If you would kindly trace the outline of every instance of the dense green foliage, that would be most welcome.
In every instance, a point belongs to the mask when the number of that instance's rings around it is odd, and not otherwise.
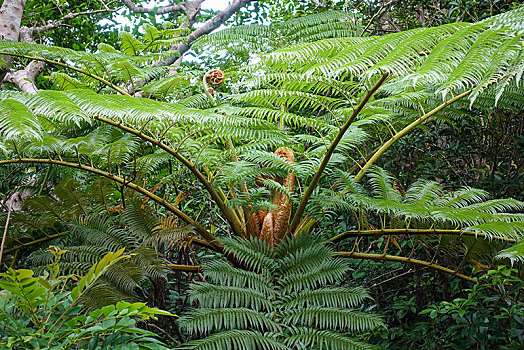
[[[471,289],[463,289],[457,284],[453,293],[461,296],[449,301],[439,301],[418,312],[415,297],[392,300],[386,317],[391,320],[388,331],[381,332],[380,344],[391,349],[469,349],[473,347],[480,349],[520,349],[524,344],[522,331],[524,319],[524,306],[522,302],[516,301],[520,294],[523,284],[521,279],[515,275],[515,270],[501,266],[496,270],[491,270],[482,278],[483,284],[474,285]]]
[[[51,252],[55,258],[49,266],[48,274],[35,278],[33,271],[25,269],[15,270],[11,269],[6,273],[1,274],[0,285],[3,290],[0,296],[0,345],[2,349],[125,349],[129,348],[159,350],[167,348],[154,338],[154,334],[136,327],[136,318],[148,319],[157,315],[171,315],[164,311],[148,307],[143,303],[135,303],[119,302],[115,305],[109,305],[85,314],[82,310],[87,293],[107,270],[118,261],[130,257],[122,254],[123,250],[108,254],[91,268],[87,274],[79,279],[77,275],[60,276],[59,263],[60,257],[66,252],[55,247]],[[78,281],[75,287],[69,291],[70,281]]]

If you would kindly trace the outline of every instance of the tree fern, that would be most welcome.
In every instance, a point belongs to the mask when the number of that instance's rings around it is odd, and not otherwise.
[[[339,37],[316,40],[326,26],[349,25],[334,14],[324,14],[300,23],[282,24],[292,35],[316,38],[311,42],[302,42],[278,49],[262,57],[261,61],[237,71],[236,80],[231,86],[232,94],[220,93],[214,101],[200,93],[175,101],[196,79],[181,83],[177,96],[177,77],[149,84],[144,80],[164,74],[150,63],[164,54],[148,51],[146,47],[155,41],[177,39],[179,34],[146,27],[144,39],[122,33],[122,49],[131,55],[103,44],[98,53],[83,53],[65,49],[9,42],[0,42],[0,53],[20,57],[34,57],[52,62],[73,72],[74,78],[97,87],[106,86],[100,93],[87,89],[70,89],[63,91],[43,91],[31,96],[11,91],[0,92],[0,104],[6,113],[0,123],[2,164],[25,163],[54,164],[97,174],[139,192],[192,227],[212,245],[216,244],[210,223],[215,212],[207,213],[206,219],[192,217],[169,202],[171,196],[163,197],[147,187],[165,180],[155,171],[167,164],[183,169],[200,184],[193,189],[206,189],[204,199],[211,199],[227,224],[217,233],[230,230],[238,236],[248,235],[246,214],[270,204],[272,193],[285,192],[279,182],[265,177],[290,173],[296,176],[297,192],[285,194],[295,208],[287,234],[295,234],[306,216],[317,217],[330,212],[329,205],[359,213],[372,212],[382,217],[381,227],[387,214],[429,228],[433,224],[452,229],[484,227],[486,235],[495,237],[493,227],[479,226],[494,221],[505,227],[497,238],[518,238],[521,234],[512,222],[521,221],[521,214],[504,212],[522,210],[517,202],[494,202],[476,206],[478,192],[465,188],[459,196],[438,196],[437,185],[421,182],[405,198],[396,191],[386,173],[370,178],[375,196],[358,196],[362,188],[356,185],[339,195],[334,193],[332,180],[340,171],[347,172],[336,183],[361,180],[384,153],[406,135],[437,119],[461,118],[469,107],[488,108],[497,103],[509,108],[522,107],[522,8],[504,14],[475,24],[454,23],[434,28],[424,28],[378,37]],[[295,160],[291,165],[271,153],[280,147],[287,147],[295,153]],[[134,98],[130,94],[141,89],[158,100]],[[242,29],[257,34],[268,29],[251,27]],[[312,29],[320,21],[319,31]],[[159,100],[168,95],[169,102]]]

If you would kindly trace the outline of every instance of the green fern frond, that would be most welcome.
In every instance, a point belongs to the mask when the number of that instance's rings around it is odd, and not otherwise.
[[[174,75],[161,79],[155,79],[150,83],[141,87],[140,86],[140,90],[157,97],[165,97],[170,94],[177,93],[190,86],[191,82],[190,77],[183,75]]]
[[[236,26],[222,30],[200,38],[192,45],[199,50],[207,47],[232,49],[239,46],[246,46],[255,51],[269,51],[276,48],[300,42],[312,42],[328,38],[335,38],[353,36],[355,32],[354,24],[349,14],[339,11],[325,11],[320,13],[310,15],[277,23],[274,22],[269,25],[263,25],[255,24]]]
[[[273,306],[269,298],[272,295],[267,295],[257,290],[253,290],[241,287],[227,286],[213,285],[205,283],[195,283],[191,288],[192,298],[198,300],[201,307],[213,309],[220,308],[234,308],[245,307],[258,312],[260,311],[269,312],[273,311]]]
[[[243,270],[235,268],[225,260],[216,260],[206,263],[205,273],[211,283],[212,282],[218,285],[224,285],[255,290],[259,291],[266,295],[270,295],[273,291],[270,285],[270,280],[263,275],[250,271]]]
[[[293,326],[303,326],[316,329],[343,330],[353,332],[359,332],[371,330],[383,326],[383,322],[374,315],[369,314],[345,308],[331,308],[311,306],[303,310],[296,310],[292,312],[284,312],[283,317],[283,321],[286,325]]]
[[[127,202],[126,207],[122,213],[122,219],[125,224],[133,234],[142,239],[145,239],[151,237],[155,228],[158,224],[158,218],[154,215],[150,207],[143,206],[141,202],[137,200]]]
[[[78,89],[90,89],[90,85],[80,81],[79,80],[68,75],[64,73],[58,72],[52,72],[50,76],[52,80],[58,89],[63,91],[67,90]]]
[[[292,308],[305,309],[318,306],[319,307],[331,308],[336,307],[353,308],[360,305],[367,299],[371,298],[366,290],[361,287],[354,287],[350,288],[342,287],[332,287],[313,290],[305,290],[300,292],[295,295],[289,297],[289,301],[286,302],[281,306],[286,309]]]
[[[244,330],[230,330],[213,334],[207,337],[200,339],[191,341],[182,345],[177,349],[193,350],[220,350],[224,349],[239,350],[291,350],[290,348],[284,345],[277,340],[270,334],[266,335],[258,331]]]
[[[442,196],[442,189],[441,185],[436,182],[423,179],[420,179],[410,186],[405,195],[405,202],[411,204],[416,204],[421,205],[430,204]]]
[[[41,128],[31,110],[22,103],[12,99],[7,98],[0,100],[0,113],[1,117],[0,122],[0,133],[4,139],[20,139],[41,140]]]
[[[304,289],[309,289],[316,288],[328,284],[332,284],[347,274],[349,267],[341,263],[340,259],[335,258],[331,260],[324,260],[307,270],[307,272],[290,272],[284,271],[280,280],[279,283],[285,292],[297,292]]]
[[[136,242],[133,238],[127,231],[114,227],[110,219],[101,215],[77,220],[68,224],[71,232],[71,233],[84,242],[98,246],[102,246],[106,247],[108,251],[115,251],[122,247],[128,247]]]
[[[462,230],[466,231],[479,232],[486,234],[489,238],[495,237],[512,238],[517,240],[523,236],[524,228],[524,221],[514,221],[510,222],[500,221],[491,221],[483,223],[477,225],[466,227]]]
[[[233,239],[221,238],[220,241],[224,246],[226,252],[234,253],[236,258],[242,263],[246,264],[249,269],[255,272],[267,274],[276,269],[276,264],[272,256],[272,251],[269,245],[261,239],[252,239],[254,240],[242,239],[235,240]]]
[[[496,257],[498,259],[509,259],[512,264],[516,263],[520,263],[524,262],[524,241],[521,241],[516,244],[508,248],[501,251]]]
[[[124,31],[120,33],[121,50],[128,55],[135,56],[139,54],[145,47],[145,44],[136,39],[131,33]]]
[[[186,331],[191,334],[200,334],[207,335],[214,331],[219,331],[223,329],[253,330],[275,332],[281,331],[280,326],[264,314],[248,308],[239,307],[231,308],[216,308],[211,308],[197,309],[194,313],[181,317],[179,322]]]
[[[286,339],[285,344],[294,349],[297,348],[310,348],[312,347],[317,348],[353,350],[367,350],[376,349],[376,347],[366,343],[361,342],[336,332],[334,332],[327,330],[319,330],[301,327],[294,327],[291,331],[291,335]]]
[[[343,100],[297,91],[290,91],[275,89],[262,89],[232,96],[230,100],[239,103],[246,102],[255,103],[261,106],[270,107],[280,107],[283,105],[289,108],[303,108],[308,107],[315,111],[322,109],[332,111],[346,104]]]
[[[387,200],[400,201],[401,197],[400,193],[393,187],[393,183],[394,179],[392,175],[383,169],[378,167],[376,167],[369,172],[369,181],[373,191],[374,195],[380,198]]]

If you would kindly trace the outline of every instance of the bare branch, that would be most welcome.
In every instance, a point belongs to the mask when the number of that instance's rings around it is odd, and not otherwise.
[[[16,251],[20,249],[34,245],[52,240],[70,233],[67,230],[66,232],[62,232],[55,234],[43,237],[26,243],[22,243],[18,245],[11,248],[5,250],[4,252],[5,254]]]
[[[8,211],[7,217],[4,228],[3,235],[0,245],[0,264],[2,260],[2,258],[4,247],[5,241],[7,234],[9,223],[11,215],[11,206],[9,206]]]
[[[493,235],[493,236],[480,232],[449,229],[377,229],[375,230],[353,230],[344,232],[329,239],[330,242],[338,242],[346,238],[353,237],[371,236],[390,235],[398,235],[402,234],[409,235],[442,235],[471,236],[477,238],[497,240],[510,243],[515,243],[516,239]]]
[[[34,94],[38,92],[35,82],[37,77],[41,74],[45,67],[45,62],[39,61],[31,61],[23,70],[19,70],[15,72],[6,73],[4,80],[6,82],[15,84],[24,92]],[[121,7],[116,9],[98,10],[73,13],[69,13],[59,20],[45,25],[36,27],[28,27],[24,26],[19,29],[19,38],[15,39],[23,42],[34,43],[33,37],[34,33],[47,31],[62,26],[67,21],[80,16],[96,14],[98,13],[113,12],[118,11]]]
[[[174,271],[178,271],[195,272],[199,272],[201,271],[203,267],[201,266],[189,265],[169,264],[167,264],[163,265]]]
[[[37,61],[31,61],[26,67],[25,69],[21,70],[11,73],[7,73],[4,79],[5,82],[12,83],[18,86],[20,90],[26,93],[35,94],[38,92],[35,82],[36,78],[41,74],[45,67],[45,62]]]
[[[149,13],[154,12],[157,14],[163,14],[180,11],[186,11],[185,3],[176,4],[160,7],[149,8],[139,7],[135,4],[133,0],[121,0],[121,2],[133,12],[140,13]]]
[[[383,3],[378,11],[372,16],[367,25],[364,29],[361,34],[362,37],[369,28],[377,16],[381,16],[386,12],[390,5],[397,1],[395,0],[391,0],[387,3]],[[377,18],[380,19],[380,17]]]
[[[353,252],[335,252],[335,254],[344,257],[348,258],[361,259],[367,259],[377,261],[391,261],[396,262],[407,263],[427,267],[444,272],[451,275],[458,277],[466,281],[474,283],[478,283],[478,280],[469,276],[459,273],[456,271],[437,264],[428,262],[421,260],[398,256],[382,254],[373,254]]]
[[[233,0],[225,9],[221,11],[215,16],[193,32],[187,37],[187,43],[182,43],[173,48],[173,50],[177,50],[181,56],[188,51],[191,45],[194,41],[202,36],[210,33],[214,30],[218,28],[225,22],[233,15],[237,12],[243,7],[250,3],[259,0]],[[177,57],[170,57],[164,61],[160,61],[155,64],[157,66],[164,66],[173,64],[177,59]]]
[[[323,0],[322,2],[318,0],[312,0],[310,1],[317,5],[321,7],[325,7],[326,5],[326,0]]]
[[[42,32],[46,31],[62,26],[66,21],[82,16],[87,16],[102,13],[114,12],[118,11],[124,7],[120,7],[115,9],[104,9],[91,11],[87,11],[74,13],[70,13],[66,15],[59,20],[47,24],[42,26],[34,27],[24,27],[24,29],[27,28],[31,35],[38,32]],[[20,40],[23,41],[25,40]]]

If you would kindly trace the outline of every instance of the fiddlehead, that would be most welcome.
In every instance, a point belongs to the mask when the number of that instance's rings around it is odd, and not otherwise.
[[[215,93],[214,89],[211,87],[209,87],[209,84],[214,85],[219,85],[223,83],[225,79],[225,75],[221,70],[217,69],[212,69],[204,74],[203,79],[204,92],[210,101],[213,106],[214,106],[216,102],[214,97]]]
[[[280,178],[274,179],[284,187],[287,193],[279,190],[276,190],[271,201],[276,207],[264,216],[261,224],[260,233],[260,237],[265,240],[273,246],[279,243],[285,236],[288,230],[290,216],[291,214],[291,200],[289,196],[293,196],[295,181],[295,175],[292,173],[288,173],[285,179]],[[290,162],[294,162],[295,160],[294,154],[290,148],[282,147],[277,149],[274,153],[284,158]],[[260,212],[256,218],[259,223],[260,221]]]

